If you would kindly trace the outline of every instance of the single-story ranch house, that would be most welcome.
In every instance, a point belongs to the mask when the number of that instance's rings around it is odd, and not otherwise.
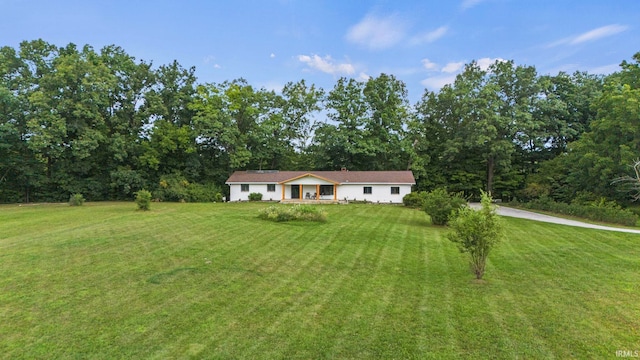
[[[248,201],[250,193],[261,193],[263,200],[281,201],[294,200],[338,201],[349,200],[391,203],[401,203],[404,196],[411,192],[411,187],[416,183],[412,171],[289,171],[267,170],[235,171],[225,183],[230,186],[230,196],[229,201]]]

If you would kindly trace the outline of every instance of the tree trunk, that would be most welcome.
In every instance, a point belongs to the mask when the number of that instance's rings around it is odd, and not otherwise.
[[[486,189],[488,195],[492,197],[494,173],[495,163],[495,162],[493,157],[489,157],[488,161],[487,162],[487,182]]]

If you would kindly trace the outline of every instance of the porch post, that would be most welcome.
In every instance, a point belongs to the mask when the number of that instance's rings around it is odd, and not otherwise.
[[[302,200],[303,198],[302,194],[303,190],[303,185],[301,184],[299,184],[299,200]]]
[[[320,190],[319,192],[320,186],[319,184],[316,184],[316,195],[315,200],[318,200],[320,195]]]
[[[281,184],[282,190],[282,196],[281,200],[285,200],[285,184]]]
[[[334,199],[333,199],[334,201],[337,200],[337,188],[336,184],[333,185],[334,189]]]

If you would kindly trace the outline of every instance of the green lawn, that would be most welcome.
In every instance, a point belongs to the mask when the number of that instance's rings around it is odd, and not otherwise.
[[[150,212],[136,212],[134,203],[88,203],[79,208],[62,205],[0,206],[0,358],[152,358],[161,359],[174,358],[399,358],[615,358],[617,350],[640,350],[640,235],[607,232],[506,218],[508,237],[491,255],[484,282],[475,282],[464,256],[445,238],[446,228],[430,226],[425,213],[391,205],[327,205],[327,223],[273,223],[257,219],[258,210],[266,204],[196,204],[154,203]]]

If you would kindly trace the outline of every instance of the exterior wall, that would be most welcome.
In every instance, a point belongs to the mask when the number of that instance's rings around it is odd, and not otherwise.
[[[386,203],[402,203],[402,200],[405,195],[411,192],[411,185],[385,184],[384,185],[378,184],[343,184],[338,186],[337,193],[337,199],[340,200],[353,200]],[[364,194],[364,186],[368,186],[372,187],[372,194]],[[391,187],[399,187],[399,194],[391,194]]]
[[[353,200],[386,203],[401,203],[404,196],[411,192],[411,185],[385,184],[347,184],[337,185],[336,192],[336,200]],[[291,199],[291,184],[275,184],[275,192],[267,192],[267,183],[249,183],[249,191],[241,192],[241,184],[230,184],[230,196],[229,201],[248,201],[249,194],[255,192],[263,194],[262,200],[267,200],[280,201],[282,197],[282,186],[284,186],[285,192],[285,199]],[[312,197],[316,190],[316,184],[321,184],[328,185],[332,183],[320,183],[319,179],[311,178],[317,182],[307,185],[303,185],[302,194],[303,200],[308,192]],[[372,186],[372,194],[364,194],[364,186]],[[401,193],[397,194],[391,194],[391,187],[398,186]],[[333,200],[333,195],[322,196],[322,200]],[[300,183],[295,181],[294,186]]]
[[[230,196],[229,201],[248,201],[248,197],[250,193],[262,193],[262,200],[267,200],[280,201],[282,196],[282,186],[278,184],[275,184],[275,192],[268,192],[266,183],[262,184],[258,183],[249,183],[249,191],[245,192],[241,192],[241,184],[230,184]]]

